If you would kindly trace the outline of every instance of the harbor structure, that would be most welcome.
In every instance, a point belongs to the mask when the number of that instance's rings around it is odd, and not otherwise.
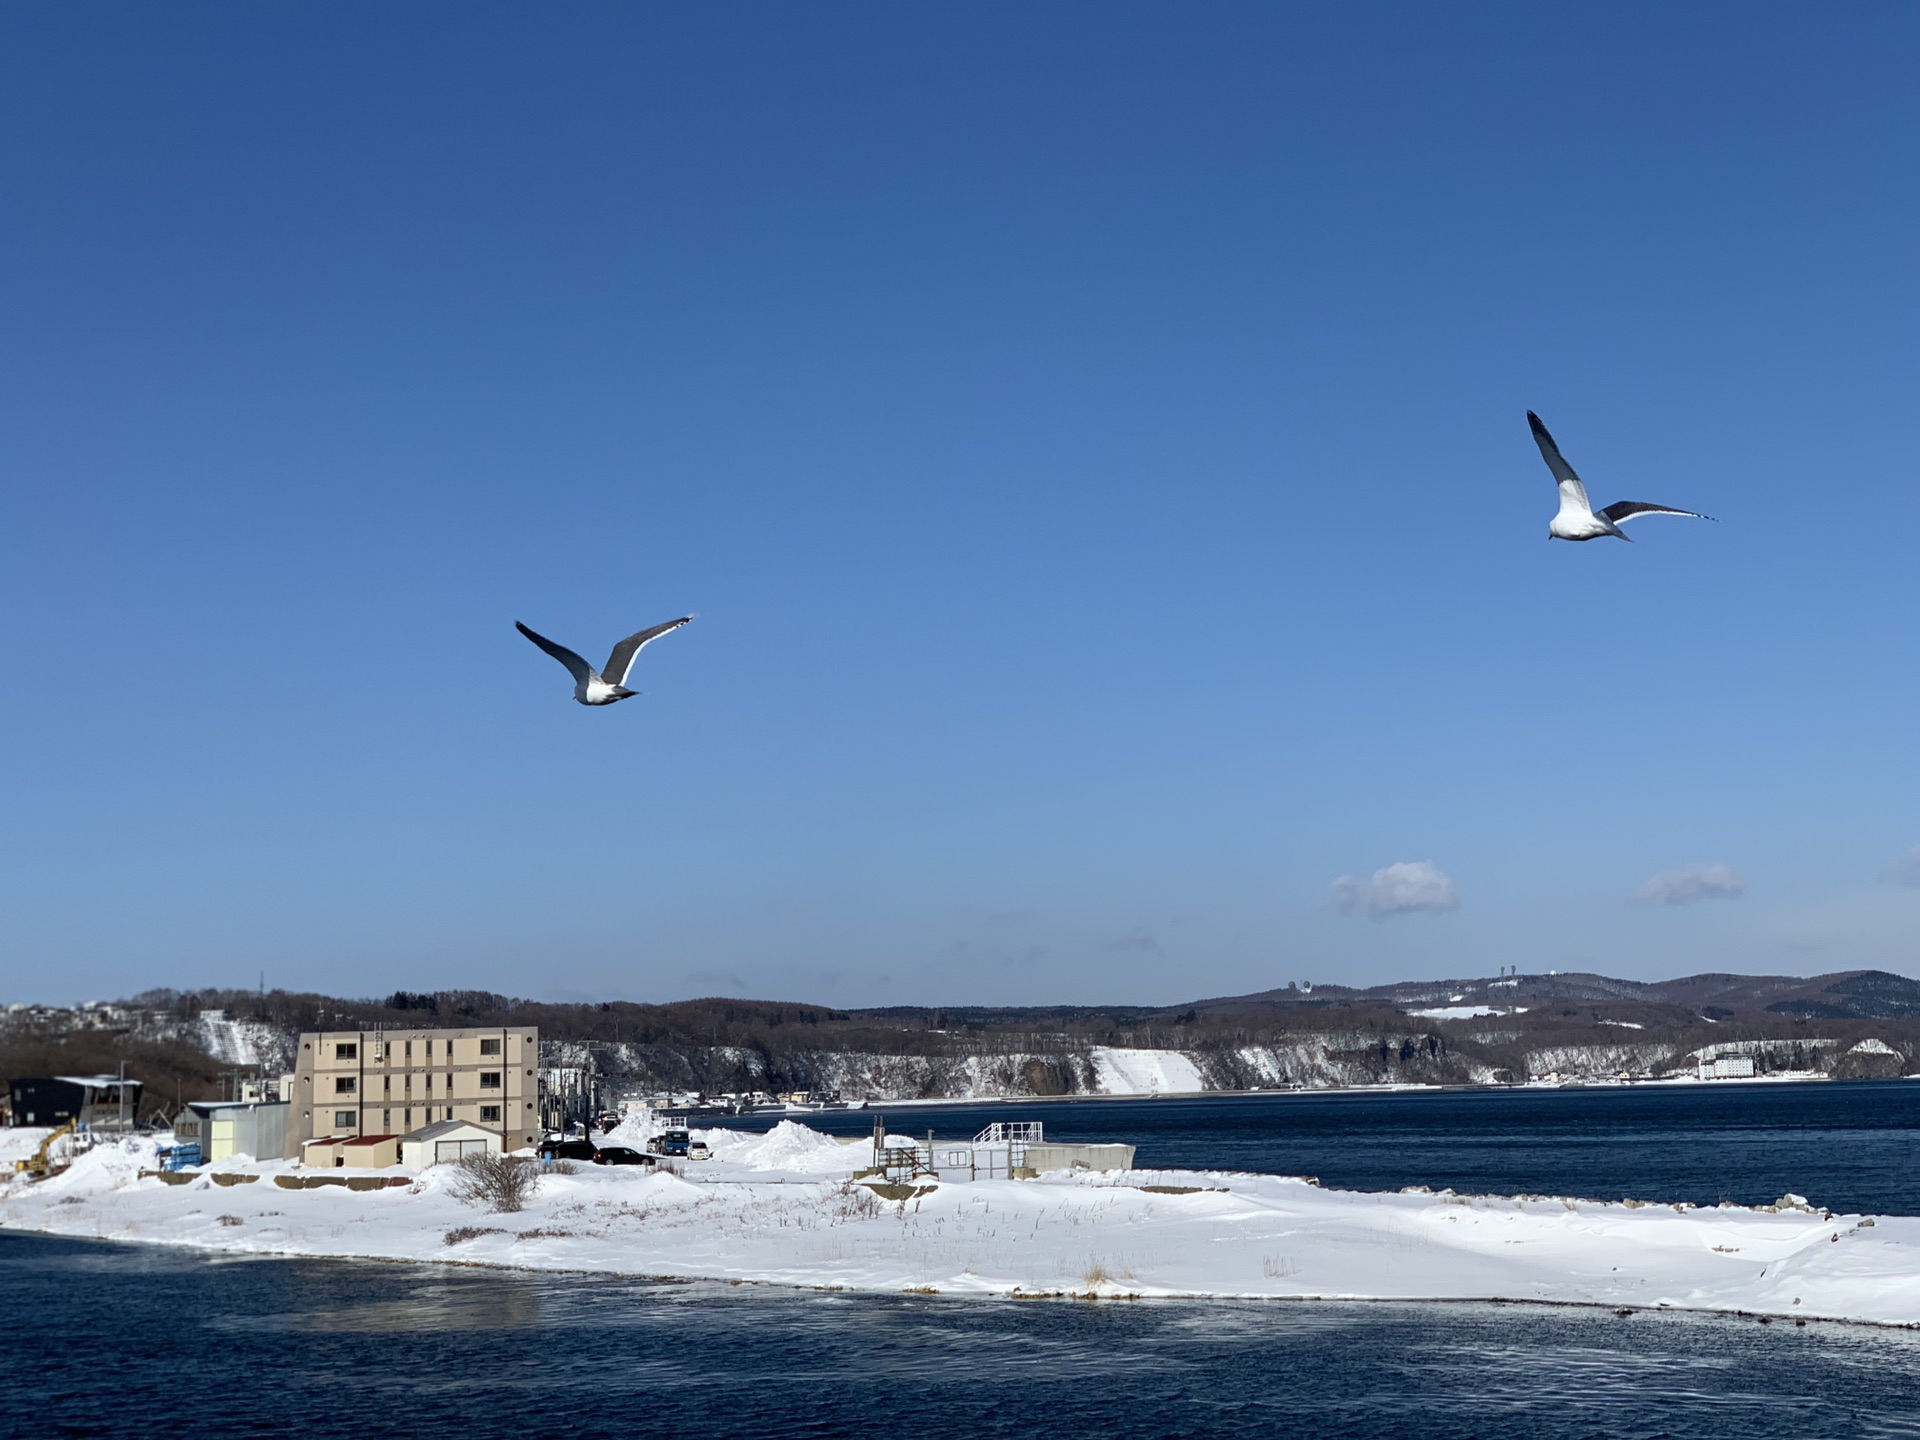
[[[1122,1143],[1058,1143],[1045,1140],[1043,1122],[994,1122],[969,1141],[936,1141],[930,1132],[924,1139],[905,1134],[887,1132],[884,1117],[876,1117],[873,1141],[873,1173],[892,1179],[924,1178],[953,1182],[1001,1178],[1032,1179],[1047,1171],[1064,1170],[1111,1172],[1131,1169],[1136,1147]]]

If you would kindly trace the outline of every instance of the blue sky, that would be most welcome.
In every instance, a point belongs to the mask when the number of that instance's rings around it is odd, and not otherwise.
[[[1911,439],[1920,242],[1919,16],[1909,7],[614,7],[12,7],[0,20],[0,450],[6,704],[0,711],[0,999],[77,999],[164,984],[271,984],[353,994],[465,984],[548,998],[742,993],[844,1004],[1176,1000],[1274,986],[1561,968],[1629,975],[1915,967],[1920,840]],[[1634,545],[1547,543],[1555,491],[1526,431],[1537,409],[1595,494],[1700,508],[1721,522],[1639,521]],[[597,657],[628,630],[692,610],[701,618],[642,656],[636,701],[589,712],[515,618]]]

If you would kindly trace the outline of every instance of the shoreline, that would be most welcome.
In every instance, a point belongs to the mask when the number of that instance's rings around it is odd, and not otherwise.
[[[1054,1171],[1034,1179],[943,1180],[884,1197],[854,1178],[867,1159],[860,1147],[789,1122],[770,1133],[706,1130],[716,1158],[682,1174],[588,1166],[544,1175],[524,1211],[498,1215],[458,1201],[453,1167],[437,1167],[380,1190],[282,1189],[272,1178],[308,1173],[286,1161],[225,1163],[176,1186],[145,1176],[151,1141],[97,1147],[53,1179],[0,1185],[0,1229],[183,1248],[197,1253],[282,1258],[349,1258],[863,1293],[909,1293],[1028,1299],[1259,1300],[1560,1304],[1632,1310],[1680,1311],[1920,1327],[1920,1217],[1834,1215],[1792,1196],[1758,1208],[1547,1196],[1327,1190],[1299,1177],[1210,1170]]]
[[[1614,1312],[1622,1318],[1662,1316],[1752,1321],[1759,1324],[1790,1323],[1797,1329],[1823,1325],[1902,1331],[1920,1331],[1920,1320],[1889,1320],[1662,1304],[1620,1305],[1604,1300],[1570,1300],[1492,1295],[1477,1297],[1434,1295],[1375,1296],[1340,1294],[1106,1293],[1065,1291],[966,1292],[915,1287],[893,1290],[791,1281],[721,1278],[700,1274],[613,1271],[589,1267],[544,1266],[465,1258],[424,1259],[366,1254],[257,1250],[240,1253],[218,1246],[132,1236],[90,1236],[0,1225],[0,1235],[124,1248],[179,1250],[203,1259],[449,1268],[508,1274],[648,1283],[674,1287],[709,1286],[718,1291],[776,1291],[793,1294],[816,1293],[879,1298],[907,1297],[969,1305],[986,1301],[1138,1305],[1471,1306]]]

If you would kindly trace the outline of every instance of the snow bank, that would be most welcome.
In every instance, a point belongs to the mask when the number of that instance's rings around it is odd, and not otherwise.
[[[11,1172],[16,1161],[30,1157],[52,1131],[52,1127],[21,1126],[17,1127],[0,1127],[0,1178]]]
[[[1097,1093],[1112,1095],[1141,1095],[1195,1093],[1208,1089],[1193,1061],[1182,1052],[1143,1049],[1096,1047],[1091,1051],[1095,1069]]]
[[[807,1175],[847,1175],[871,1163],[871,1148],[867,1137],[861,1136],[851,1145],[792,1121],[782,1121],[763,1134],[723,1129],[702,1130],[696,1134],[708,1144],[714,1164],[753,1171],[797,1173]]]
[[[806,1176],[804,1168],[865,1163],[865,1145],[843,1145],[789,1121],[766,1135],[706,1132],[725,1158],[675,1174],[618,1166],[546,1175],[525,1212],[500,1216],[461,1205],[448,1191],[446,1166],[398,1188],[286,1190],[273,1180],[296,1171],[287,1161],[221,1169],[257,1180],[218,1186],[207,1173],[177,1187],[137,1174],[151,1159],[151,1141],[101,1146],[49,1181],[0,1183],[0,1227],[239,1253],[455,1261],[527,1268],[718,1279],[811,1287],[986,1294],[1273,1298],[1520,1300],[1633,1308],[1687,1308],[1920,1325],[1920,1218],[1837,1217],[1787,1196],[1778,1206],[1712,1208],[1523,1197],[1333,1192],[1296,1178],[1216,1172],[1135,1172],[941,1184],[897,1202],[830,1173]]]

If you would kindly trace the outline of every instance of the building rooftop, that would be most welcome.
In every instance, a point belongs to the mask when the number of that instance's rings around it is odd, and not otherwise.
[[[455,1119],[438,1122],[406,1134],[401,1138],[407,1141],[417,1141],[436,1140],[457,1131],[464,1130],[476,1130],[492,1136],[499,1132],[468,1120]]]
[[[108,1074],[88,1076],[64,1076],[43,1077],[91,1088],[118,1086],[140,1087],[142,1082],[131,1077],[123,1078],[117,1075]]]

